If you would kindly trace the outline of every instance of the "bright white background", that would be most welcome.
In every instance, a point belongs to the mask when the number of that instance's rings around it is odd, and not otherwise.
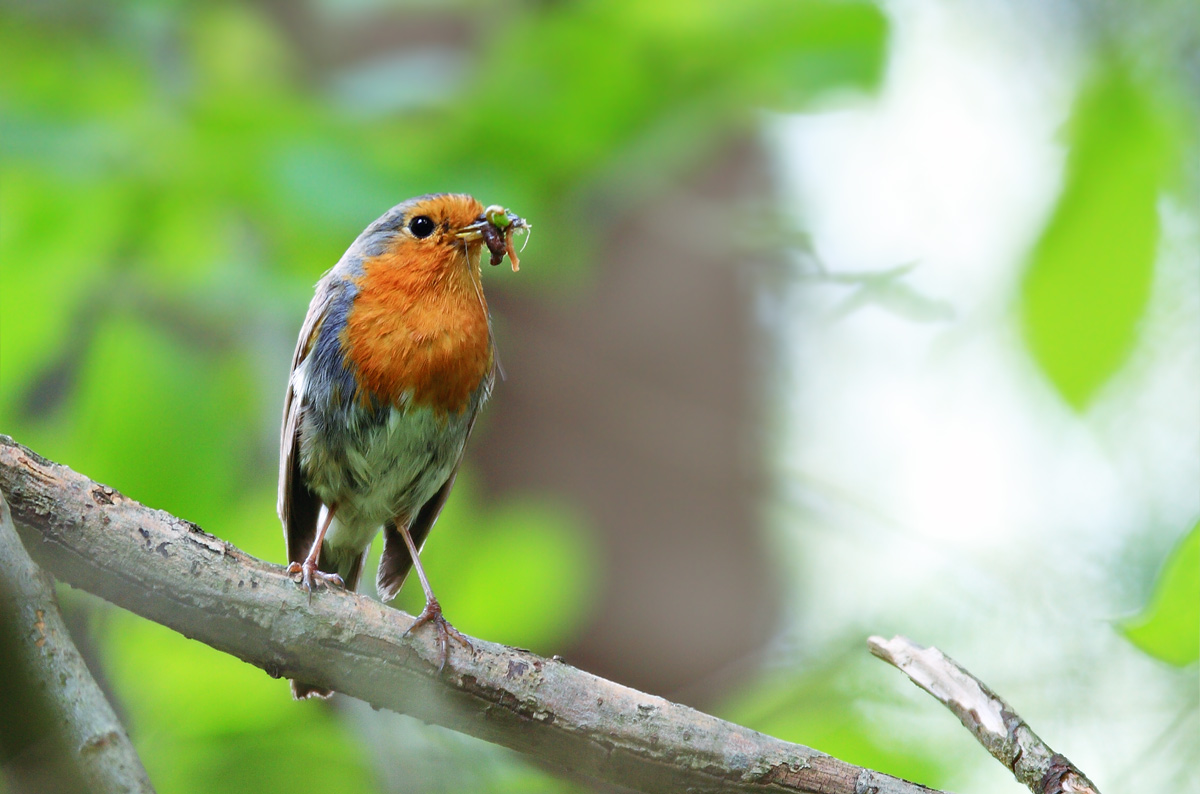
[[[797,254],[799,278],[788,293],[763,298],[763,319],[785,352],[771,402],[783,435],[773,443],[781,476],[772,517],[781,548],[803,577],[789,583],[794,628],[779,657],[790,660],[847,642],[847,626],[937,645],[1001,692],[1048,742],[1091,774],[1103,791],[1196,791],[1200,780],[1191,768],[1200,753],[1196,675],[1153,661],[1123,640],[1113,624],[1141,608],[1156,569],[1200,513],[1200,292],[1195,265],[1200,255],[1199,219],[1166,200],[1152,303],[1134,356],[1083,415],[1072,411],[1042,377],[1022,344],[1015,309],[1023,264],[1057,198],[1065,156],[1060,132],[1087,64],[1072,22],[1031,4],[898,1],[889,6],[895,27],[886,84],[876,98],[838,103],[822,112],[774,120],[771,142],[781,161],[779,194],[810,238],[815,258],[832,277],[914,265],[898,282],[912,292],[902,300],[876,299],[846,311],[857,284],[818,276],[810,258]],[[878,719],[890,730],[979,760],[958,790],[999,793],[1018,790],[1010,775],[975,747],[952,715],[880,663]]]

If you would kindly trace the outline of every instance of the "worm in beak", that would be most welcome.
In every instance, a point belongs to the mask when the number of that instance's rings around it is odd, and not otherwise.
[[[469,242],[482,240],[490,251],[490,264],[494,266],[500,264],[507,253],[514,272],[519,270],[519,260],[512,241],[514,232],[520,231],[525,232],[532,228],[525,220],[516,214],[498,205],[489,205],[479,218],[459,232],[458,237]]]

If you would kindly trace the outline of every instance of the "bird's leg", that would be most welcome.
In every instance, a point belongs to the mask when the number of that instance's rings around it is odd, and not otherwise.
[[[438,632],[441,655],[439,674],[444,667],[448,658],[448,648],[447,637],[452,638],[464,645],[469,651],[474,649],[467,637],[456,629],[445,620],[439,603],[433,593],[419,559],[418,552],[405,523],[397,523],[397,527],[406,545],[425,595],[426,601],[424,608],[404,634],[406,635],[424,625],[432,624]]]
[[[309,552],[302,562],[291,562],[286,570],[290,577],[300,573],[300,583],[308,591],[310,600],[314,585],[318,587],[326,583],[344,587],[344,582],[338,573],[327,573],[319,571],[317,567],[319,557],[324,538],[331,523],[336,510],[336,505],[329,505],[326,510],[326,514],[319,527]]]

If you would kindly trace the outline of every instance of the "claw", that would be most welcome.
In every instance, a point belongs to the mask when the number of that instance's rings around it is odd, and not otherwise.
[[[344,579],[336,573],[326,573],[318,570],[315,561],[306,560],[302,563],[298,562],[291,562],[286,570],[287,574],[292,577],[299,575],[300,578],[296,580],[308,593],[310,603],[313,590],[328,585],[345,589]]]
[[[462,644],[466,649],[473,651],[474,649],[468,638],[446,621],[436,598],[428,598],[424,608],[405,632],[404,636],[427,624],[432,624],[438,633],[438,637],[441,660],[438,669],[439,674],[443,671],[449,656],[447,638],[451,638]]]

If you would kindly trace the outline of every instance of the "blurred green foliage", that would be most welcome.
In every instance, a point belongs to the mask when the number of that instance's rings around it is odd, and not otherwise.
[[[887,29],[882,13],[870,3],[809,0],[464,4],[450,11],[473,41],[444,72],[384,70],[371,91],[369,66],[340,80],[309,63],[303,38],[269,5],[129,0],[100,4],[52,0],[0,10],[0,139],[4,150],[0,226],[0,428],[37,450],[152,506],[186,517],[257,555],[280,562],[285,555],[273,504],[279,405],[291,347],[314,282],[365,225],[392,204],[425,191],[460,190],[512,207],[538,228],[519,287],[563,285],[588,274],[589,252],[614,219],[697,165],[728,137],[752,131],[762,108],[795,109],[825,90],[871,88],[882,74]],[[126,614],[105,614],[93,621],[106,668],[145,764],[160,791],[371,791],[381,785],[365,748],[325,704],[292,704],[284,685],[249,666]],[[425,561],[457,626],[492,639],[549,650],[583,625],[597,572],[587,533],[571,509],[533,497],[488,507],[473,496],[467,475],[440,522]],[[496,778],[517,790],[564,788],[532,771]],[[346,16],[381,11],[323,4],[319,13]]]
[[[282,791],[300,784],[330,791],[369,791],[374,789],[369,757],[329,709],[314,701],[292,703],[285,681],[272,681],[257,668],[131,614],[113,612],[103,626],[109,670],[147,772],[159,791]]]
[[[873,659],[862,651],[861,638],[856,637],[852,645],[800,669],[782,668],[758,677],[736,692],[719,710],[722,717],[778,738],[807,745],[851,763],[879,770],[941,790],[951,783],[956,765],[953,754],[920,732],[898,737],[889,720],[874,719],[875,711],[881,707],[879,693],[871,690]],[[971,738],[963,735],[963,746],[969,746]]]
[[[548,652],[571,641],[584,627],[581,618],[591,601],[597,577],[592,565],[597,553],[583,533],[565,533],[560,528],[580,523],[569,509],[545,500],[514,502],[484,513],[473,496],[469,478],[460,478],[438,524],[438,541],[422,552],[422,562],[431,581],[436,581],[440,601],[455,604],[454,624],[467,633],[501,643]],[[395,605],[417,615],[424,604],[424,595],[417,586],[405,587]]]
[[[1152,598],[1140,615],[1124,622],[1121,628],[1126,637],[1149,655],[1174,665],[1183,666],[1196,663],[1200,658],[1200,522],[1198,522],[1169,556],[1158,579]]]
[[[1084,409],[1102,385],[1129,359],[1149,297],[1159,234],[1158,204],[1178,156],[1179,138],[1169,110],[1151,85],[1136,81],[1119,59],[1105,59],[1077,99],[1069,125],[1069,150],[1064,186],[1056,207],[1029,262],[1020,297],[1025,339],[1036,361],[1066,401],[1076,409]]]

